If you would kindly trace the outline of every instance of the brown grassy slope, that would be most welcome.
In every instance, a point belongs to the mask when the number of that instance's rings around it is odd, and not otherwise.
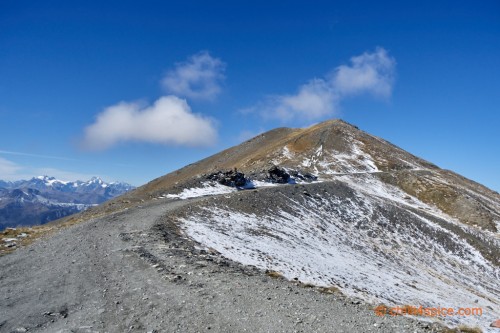
[[[302,129],[278,128],[259,135],[243,143],[158,178],[122,196],[81,214],[68,218],[77,219],[106,214],[156,197],[165,193],[175,193],[181,191],[184,186],[191,186],[198,177],[220,170],[237,169],[245,173],[259,172],[271,168],[274,159],[280,158],[280,166],[296,168],[304,158],[311,157],[320,146],[327,154],[351,154],[353,141],[367,154],[371,156],[378,168],[383,173],[379,175],[383,181],[390,183],[425,202],[436,206],[446,213],[457,218],[464,223],[476,225],[495,232],[495,220],[500,220],[500,196],[495,192],[450,171],[443,170],[432,164],[407,152],[400,148],[380,138],[371,135],[341,120],[330,120]],[[282,152],[285,145],[294,156],[290,158],[283,158]],[[412,172],[412,168],[428,170],[428,172]],[[302,167],[303,171],[314,172],[313,168],[309,169]]]

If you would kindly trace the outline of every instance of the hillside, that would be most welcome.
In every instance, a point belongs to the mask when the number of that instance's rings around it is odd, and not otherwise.
[[[500,195],[494,191],[415,156],[380,138],[371,135],[341,120],[332,120],[303,129],[278,128],[164,176],[119,197],[53,224],[66,223],[74,225],[14,253],[0,258],[0,289],[8,296],[0,305],[7,313],[0,331],[7,331],[20,327],[49,332],[68,328],[78,331],[121,331],[196,332],[201,331],[314,332],[435,332],[459,325],[495,332],[490,324],[500,317]],[[483,315],[461,316],[389,316],[387,311],[396,306],[433,308],[437,307],[481,309]],[[375,316],[374,309],[384,309],[386,316]],[[28,267],[38,273],[32,275],[23,272]]]

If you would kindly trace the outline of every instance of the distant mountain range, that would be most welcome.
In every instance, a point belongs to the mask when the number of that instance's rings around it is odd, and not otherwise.
[[[80,181],[70,182],[59,180],[53,177],[45,176],[39,176],[29,180],[9,181],[0,181],[0,230],[10,227],[44,224],[48,222],[83,210],[89,207],[97,205],[133,189],[132,185],[120,182],[107,183],[98,177],[94,177],[87,181]]]

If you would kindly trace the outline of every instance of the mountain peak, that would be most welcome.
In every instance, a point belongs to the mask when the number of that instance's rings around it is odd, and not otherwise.
[[[54,180],[55,180],[55,177],[48,176],[46,175],[42,175],[44,176],[38,176],[33,178],[36,179],[45,181]]]
[[[103,184],[104,182],[101,178],[97,176],[93,176],[88,182],[90,183],[94,183]]]
[[[154,180],[142,187],[138,193],[145,193],[149,197],[152,193],[167,192],[187,184],[195,184],[194,179],[203,180],[204,176],[236,169],[251,178],[260,180],[265,179],[272,167],[277,166],[289,172],[303,175],[308,174],[322,181],[333,181],[343,177],[371,177],[380,178],[412,196],[416,196],[428,204],[436,205],[442,210],[467,224],[480,226],[490,230],[496,230],[496,222],[500,217],[481,207],[478,201],[470,200],[470,194],[465,193],[461,188],[473,188],[479,195],[498,200],[499,196],[492,191],[482,186],[451,172],[442,170],[435,165],[408,152],[381,138],[372,135],[341,119],[333,119],[304,128],[277,128],[261,134],[240,144]],[[464,215],[465,210],[470,215]]]

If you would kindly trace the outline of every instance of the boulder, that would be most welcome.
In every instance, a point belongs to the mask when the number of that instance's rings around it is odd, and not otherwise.
[[[309,182],[317,181],[318,177],[312,174],[308,173],[302,173],[298,171],[293,171],[292,173],[291,171],[291,176],[295,178],[295,179],[299,179],[304,181]]]
[[[248,180],[243,173],[239,172],[235,169],[234,170],[224,171],[218,171],[207,176],[206,175],[206,179],[218,182],[219,184],[231,187],[244,187]]]
[[[290,178],[291,178],[289,173],[288,173],[283,169],[277,166],[273,166],[272,168],[268,170],[268,174],[267,181],[269,181],[273,183],[280,183],[284,184],[289,182]]]

